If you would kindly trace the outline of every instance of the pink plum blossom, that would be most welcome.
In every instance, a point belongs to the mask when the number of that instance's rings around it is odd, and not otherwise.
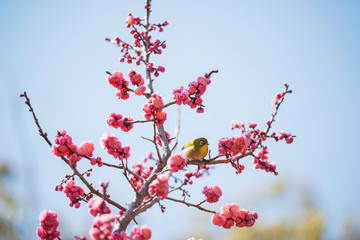
[[[92,157],[93,155],[94,148],[94,144],[91,142],[85,142],[81,143],[78,147],[78,152],[83,155],[85,155],[89,157]]]
[[[187,162],[185,158],[181,154],[177,153],[171,156],[167,163],[168,168],[172,170],[170,171],[176,172],[183,169],[185,166]]]
[[[161,200],[165,199],[166,198],[169,191],[168,177],[165,175],[158,175],[156,179],[151,183],[148,191],[150,195],[154,195],[155,194],[159,196]]]
[[[59,223],[57,219],[57,215],[56,212],[45,210],[43,210],[39,216],[40,227],[38,228],[37,229],[37,234],[40,239],[47,240],[53,240],[59,237],[60,236],[60,232],[56,230],[59,224]]]
[[[217,186],[212,186],[208,185],[203,188],[202,192],[206,197],[206,201],[210,203],[212,203],[217,202],[222,195],[222,190]]]
[[[93,216],[95,217],[96,215],[101,214],[111,213],[110,209],[109,208],[106,204],[102,198],[92,198],[88,203],[89,213]]]
[[[80,202],[85,195],[83,188],[80,186],[75,185],[75,182],[71,180],[67,181],[63,190],[63,191],[70,200],[69,207],[75,206],[75,208],[79,208],[80,206]]]

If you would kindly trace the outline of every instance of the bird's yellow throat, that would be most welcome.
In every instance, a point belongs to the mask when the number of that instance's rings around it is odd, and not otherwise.
[[[208,145],[202,145],[204,146],[200,146],[198,149],[198,151],[201,155],[205,155],[205,157],[208,151]]]

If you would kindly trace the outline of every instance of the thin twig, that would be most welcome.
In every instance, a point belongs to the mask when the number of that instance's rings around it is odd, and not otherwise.
[[[176,202],[181,203],[189,207],[199,208],[197,209],[210,213],[216,214],[217,212],[210,210],[206,209],[202,207],[198,204],[197,205],[195,204],[189,203],[183,200],[180,200],[169,197],[166,197],[165,199]]]
[[[176,104],[176,101],[174,101],[169,103],[168,103],[163,106],[163,109],[172,105]]]

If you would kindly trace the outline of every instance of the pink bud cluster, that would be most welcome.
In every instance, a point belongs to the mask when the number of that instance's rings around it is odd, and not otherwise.
[[[117,128],[119,127],[122,131],[127,132],[133,128],[133,119],[130,117],[125,117],[123,118],[122,114],[117,114],[113,112],[111,112],[106,120],[107,124],[112,127]]]
[[[128,94],[129,89],[128,87],[129,83],[123,76],[123,74],[119,72],[113,72],[112,74],[108,73],[110,75],[106,77],[109,84],[119,90],[116,94],[117,98],[125,100],[129,98],[129,92]]]
[[[200,178],[205,173],[208,171],[209,171],[210,167],[209,165],[200,165],[196,167],[196,168],[193,172],[187,171],[184,174],[184,185],[187,185],[188,182],[190,185],[194,182],[190,179],[191,177]]]
[[[135,86],[134,90],[133,90],[136,95],[142,95],[145,91],[146,89],[144,85],[144,80],[141,75],[134,70],[132,69],[130,69],[128,73],[128,76],[130,79],[131,84]]]
[[[109,208],[106,204],[106,203],[103,199],[99,198],[94,198],[90,200],[87,205],[88,205],[89,211],[90,214],[95,217],[96,216],[99,214],[104,214],[111,213],[110,209]]]
[[[164,124],[164,123],[167,118],[167,114],[164,112],[162,110],[164,106],[164,104],[161,96],[157,94],[153,93],[146,103],[143,107],[144,114],[143,114],[146,120],[150,120],[152,116],[153,118],[156,126],[160,126]]]
[[[205,93],[207,87],[211,82],[211,80],[205,77],[198,77],[197,80],[190,83],[189,84],[187,89],[185,89],[182,86],[178,88],[173,90],[173,98],[176,102],[177,105],[182,105],[180,104],[188,105],[192,108],[196,108],[197,106],[197,112],[200,113],[204,112],[201,96]]]
[[[257,154],[255,158],[254,158],[252,162],[254,167],[254,169],[261,169],[266,171],[267,172],[272,172],[276,175],[278,175],[278,172],[276,172],[276,165],[274,162],[270,163],[268,161],[268,157],[265,155],[268,154],[267,148],[265,145]]]
[[[105,38],[105,40],[113,43],[120,47],[122,47],[121,48],[120,52],[123,53],[123,57],[122,57],[118,60],[121,62],[125,62],[125,61],[130,64],[134,61],[132,60],[136,61],[136,65],[138,65],[139,66],[141,62],[144,62],[143,57],[144,56],[141,56],[142,51],[134,51],[136,52],[136,56],[132,56],[129,52],[129,49],[135,49],[127,43],[120,40],[121,39],[117,37],[113,39],[115,40],[108,39],[110,38]],[[135,30],[131,29],[130,32],[133,36],[134,46],[136,47],[140,47],[141,43],[141,38],[139,33]]]
[[[280,93],[275,94],[274,98],[271,103],[273,105],[278,105],[280,101],[282,101],[284,97],[287,93],[292,93],[292,90],[288,90],[289,85],[286,83],[282,84],[285,86],[285,90]]]
[[[105,40],[113,43],[121,47],[121,52],[123,53],[123,57],[120,58],[120,62],[126,62],[130,64],[135,60],[136,61],[136,65],[140,65],[141,62],[146,63],[143,59],[141,47],[146,42],[148,49],[147,48],[148,53],[161,54],[162,52],[161,48],[166,48],[165,42],[161,42],[159,39],[153,42],[151,40],[151,36],[143,31],[139,32],[136,26],[142,25],[140,17],[133,17],[132,14],[129,14],[126,20],[126,25],[128,28],[132,27],[130,33],[133,37],[133,47],[128,43],[122,41],[117,37],[113,40],[106,38]],[[159,33],[163,31],[163,27],[168,25],[168,21],[165,21],[161,24],[150,24],[147,28],[148,33],[154,30],[158,29]],[[159,70],[154,68],[150,71],[155,73],[156,78],[159,74]],[[131,56],[128,49],[135,50],[136,56]]]
[[[151,232],[150,228],[146,225],[142,226],[138,225],[135,225],[132,230],[130,237],[130,240],[149,240],[151,237]]]
[[[112,134],[110,132],[106,131],[100,139],[100,141],[101,147],[107,150],[107,153],[111,154],[114,158],[119,158],[120,160],[127,159],[130,157],[129,150],[130,152],[130,146],[126,145],[128,146],[122,147],[122,146],[121,142]]]
[[[158,145],[162,147],[162,143],[160,139],[160,135],[158,133],[156,136],[156,141]],[[170,134],[166,131],[165,130],[166,139],[168,140],[168,144],[172,143],[171,142],[170,138]]]
[[[148,168],[146,168],[143,164],[139,163],[134,163],[131,168],[134,173],[140,176],[144,179],[147,179],[151,173],[153,169],[152,165]],[[130,181],[138,192],[141,188],[143,184],[143,182],[139,179],[133,175],[131,175],[130,180]]]
[[[206,201],[210,203],[214,203],[217,202],[222,195],[222,191],[220,187],[216,186],[212,186],[208,185],[203,188],[202,192],[206,197]]]
[[[148,62],[146,65],[146,69],[149,70],[150,70],[151,73],[154,73],[154,76],[157,77],[158,77],[160,72],[163,72],[161,73],[165,72],[165,68],[164,67],[159,65],[158,67],[154,67],[154,64],[152,62]]]
[[[59,237],[60,236],[60,232],[56,230],[59,224],[59,223],[57,219],[57,215],[56,212],[44,210],[40,213],[39,218],[40,226],[37,230],[37,234],[40,239],[47,240],[53,240]]]
[[[167,20],[166,20],[161,24],[151,24],[150,27],[151,30],[156,30],[156,26],[157,27],[159,32],[163,32],[163,27],[167,26],[169,24]]]
[[[63,190],[63,191],[70,200],[69,206],[71,207],[75,206],[75,208],[79,208],[80,206],[80,202],[85,195],[83,188],[80,186],[75,185],[75,182],[71,180],[69,181],[67,181]]]
[[[289,144],[293,142],[293,136],[289,133],[282,131],[281,131],[278,136],[275,136],[275,133],[272,133],[271,137],[275,137],[276,142],[278,140],[285,140],[286,143]]]
[[[244,128],[244,123],[243,122],[233,121],[231,123],[231,130],[235,129],[236,128],[240,128],[240,129]]]
[[[148,49],[149,52],[153,52],[155,54],[159,54],[159,56],[162,52],[161,48],[164,49],[166,48],[165,40],[164,42],[161,42],[159,39],[155,41],[150,43],[150,45]]]
[[[96,165],[97,163],[98,167],[104,166],[103,165],[103,163],[101,158],[99,157],[95,157],[97,158],[91,158],[90,163],[92,165]]]
[[[245,166],[240,164],[238,159],[236,158],[238,157],[232,157],[231,162],[232,167],[236,169],[236,170],[235,174],[239,174],[242,173],[242,172],[245,168]]]
[[[193,173],[189,171],[185,171],[184,174],[184,183],[186,186],[188,182],[190,185],[194,183],[193,182],[190,178],[193,176],[196,176],[194,175],[193,174]]]
[[[99,216],[94,218],[92,225],[89,231],[89,234],[92,240],[101,240],[105,239],[112,240],[127,240],[128,238],[124,232],[121,233],[113,232],[113,228],[112,224],[116,219],[115,215],[108,213],[110,214],[103,214]]]
[[[258,216],[256,212],[251,212],[247,210],[240,210],[239,206],[233,203],[231,204],[224,204],[221,208],[221,213],[219,214],[213,214],[211,221],[212,221],[212,224],[228,229],[234,226],[239,227],[249,227],[253,226]]]
[[[245,154],[249,145],[251,141],[251,139],[247,136],[240,135],[236,135],[231,138],[227,138],[225,137],[220,139],[218,145],[218,149],[219,155],[225,156],[228,158],[231,156],[235,156],[239,154]]]
[[[168,168],[171,169],[172,172],[176,172],[183,169],[185,166],[187,162],[185,158],[181,154],[177,153],[171,156],[167,163]]]
[[[156,179],[150,184],[149,189],[148,191],[150,195],[154,195],[155,194],[160,197],[161,200],[165,199],[167,197],[169,190],[168,177],[165,175],[158,175]]]

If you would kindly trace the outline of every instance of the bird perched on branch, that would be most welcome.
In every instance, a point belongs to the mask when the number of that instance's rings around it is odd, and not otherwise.
[[[208,151],[208,146],[209,144],[207,139],[202,137],[201,138],[197,138],[190,140],[187,144],[183,146],[182,151],[183,149],[183,155],[189,160],[200,160],[204,158],[207,155]]]

